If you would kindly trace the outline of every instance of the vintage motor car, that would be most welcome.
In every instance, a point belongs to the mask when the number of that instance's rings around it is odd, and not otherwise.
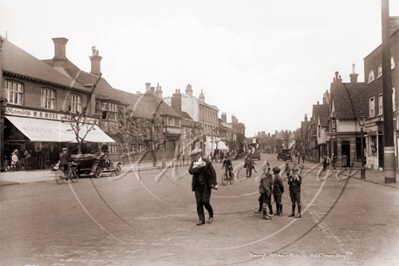
[[[107,172],[113,172],[117,175],[119,175],[121,171],[121,162],[112,162],[105,153],[101,152],[102,153],[90,154],[81,154],[71,155],[71,158],[77,166],[77,172],[79,176],[82,174],[88,175],[93,174],[98,179],[102,173]]]
[[[288,160],[292,161],[292,159],[291,150],[289,149],[282,149],[281,153],[278,154],[277,157],[278,160],[283,159],[281,160],[286,161]]]

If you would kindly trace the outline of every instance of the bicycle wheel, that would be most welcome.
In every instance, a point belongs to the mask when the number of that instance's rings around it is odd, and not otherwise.
[[[59,185],[64,183],[64,173],[63,171],[59,169],[59,170],[56,171],[55,176],[56,183],[59,184]]]
[[[224,186],[226,185],[228,181],[225,173],[223,173],[221,177],[221,181]]]
[[[230,174],[230,184],[232,185],[234,182],[234,174],[232,171]]]
[[[69,179],[74,183],[76,183],[78,181],[79,175],[77,170],[74,166],[74,168],[72,168],[69,174]]]

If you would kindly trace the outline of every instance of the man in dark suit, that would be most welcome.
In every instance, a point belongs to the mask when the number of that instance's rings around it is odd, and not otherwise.
[[[191,153],[192,158],[192,162],[189,169],[189,174],[193,175],[192,182],[192,189],[195,193],[196,200],[197,206],[197,211],[199,218],[198,226],[205,224],[205,216],[203,207],[205,207],[209,214],[209,218],[208,222],[211,223],[213,220],[213,210],[210,204],[211,189],[217,189],[216,173],[210,161],[201,157],[202,149],[194,149]]]
[[[250,154],[249,153],[245,160],[244,168],[246,168],[246,175],[247,177],[251,177],[252,173],[252,168],[253,170],[254,164],[253,159],[252,159]]]

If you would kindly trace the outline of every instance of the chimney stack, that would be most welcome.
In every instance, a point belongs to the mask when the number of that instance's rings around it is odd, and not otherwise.
[[[342,82],[342,80],[341,76],[340,76],[338,71],[335,72],[335,77],[333,78],[333,82],[338,82],[336,83]]]
[[[223,122],[227,123],[227,116],[225,112],[222,112],[221,117],[222,122]]]
[[[63,63],[65,63],[67,59],[66,54],[66,45],[68,41],[68,39],[62,37],[60,38],[52,38],[55,47],[55,51],[53,59],[55,66],[63,66]]]
[[[150,87],[151,83],[145,83],[146,87],[146,92],[150,91]]]
[[[189,83],[186,87],[185,93],[189,96],[192,97],[193,96],[193,92],[192,87]]]
[[[180,89],[176,89],[174,94],[172,96],[171,103],[171,107],[175,109],[175,110],[182,111],[182,96],[180,92]]]
[[[157,84],[156,90],[155,92],[157,96],[161,99],[163,99],[163,97],[162,86],[159,86],[159,81]]]
[[[357,80],[358,74],[355,73],[355,64],[353,64],[352,67],[352,74],[351,72],[350,77],[351,83],[357,83]]]
[[[202,89],[201,88],[201,92],[199,96],[199,100],[205,103],[205,97]]]
[[[91,61],[91,73],[98,76],[101,75],[101,64],[100,64],[102,57],[97,54],[99,54],[99,50],[96,50],[95,46],[93,46],[92,49],[92,56],[89,57]]]

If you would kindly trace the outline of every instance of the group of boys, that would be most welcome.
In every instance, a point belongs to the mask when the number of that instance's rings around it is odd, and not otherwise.
[[[267,163],[263,170],[262,176],[261,176],[259,188],[260,196],[258,200],[259,202],[259,207],[258,211],[253,211],[256,213],[262,213],[261,219],[272,220],[273,212],[271,202],[271,195],[273,195],[276,206],[276,212],[273,216],[283,216],[282,194],[284,193],[284,188],[283,181],[279,174],[281,169],[278,167],[274,167],[273,170],[274,178],[270,171],[271,169],[269,164]],[[288,181],[290,196],[292,204],[292,212],[287,216],[290,217],[301,218],[301,198],[300,196],[302,177],[298,174],[299,170],[296,164],[292,169],[292,173],[287,162],[287,164],[285,171]],[[295,217],[295,210],[297,205],[298,207],[298,211]],[[267,214],[267,207],[269,210],[269,214]]]

